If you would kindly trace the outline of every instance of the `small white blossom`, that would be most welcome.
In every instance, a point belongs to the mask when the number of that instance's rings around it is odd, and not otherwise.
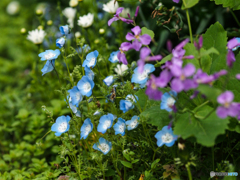
[[[127,69],[128,69],[127,65],[121,64],[120,66],[119,63],[115,69],[114,69],[117,74],[121,76],[122,76]]]
[[[94,16],[94,15],[90,13],[86,14],[88,15],[80,16],[78,21],[78,25],[84,27],[82,28],[86,28],[92,25],[93,24]]]
[[[73,28],[74,26],[74,20],[76,13],[76,9],[75,9],[71,7],[68,7],[64,9],[62,13],[63,13],[63,14],[67,19],[67,21],[70,27]]]
[[[103,10],[110,13],[116,13],[116,11],[119,7],[118,2],[114,1],[116,0],[111,0],[111,1],[105,4],[103,4]]]
[[[78,0],[70,0],[69,5],[69,6],[74,7],[76,7],[78,4]]]
[[[36,29],[35,30],[29,31],[28,34],[27,39],[31,41],[35,44],[40,44],[42,43],[44,38],[46,34],[44,30],[40,29],[41,30]]]
[[[121,14],[121,17],[126,18],[128,18],[128,14],[130,14],[130,8],[124,8]]]
[[[13,1],[9,3],[6,9],[7,13],[11,15],[14,15],[18,13],[20,9],[20,5],[18,1]]]
[[[80,38],[81,36],[81,34],[78,30],[75,34],[76,39],[77,38]]]

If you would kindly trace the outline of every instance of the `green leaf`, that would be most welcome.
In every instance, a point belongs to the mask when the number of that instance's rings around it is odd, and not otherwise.
[[[203,36],[203,48],[206,49],[215,48],[219,53],[219,55],[214,53],[213,53],[209,55],[211,59],[212,63],[210,69],[210,74],[211,74],[220,70],[228,68],[227,67],[226,62],[227,48],[226,50],[227,40],[227,33],[219,22],[214,23],[216,24],[210,26],[210,27],[207,31]]]
[[[153,31],[146,28],[147,27],[143,27],[141,28],[142,34],[148,34],[151,38],[152,39],[153,39],[155,34],[154,33]]]
[[[164,126],[168,125],[170,120],[169,119],[169,112],[168,112],[165,110],[161,110],[160,108],[160,104],[156,106],[153,106],[150,108],[141,113],[140,115],[147,118],[148,120],[146,122],[152,125],[154,125],[158,127],[158,129],[162,129]]]
[[[27,110],[25,109],[20,109],[16,117],[23,119],[28,117],[29,114]]]
[[[155,67],[159,67],[163,64],[172,59],[173,55],[171,54],[168,55],[161,60],[159,61],[155,64]]]
[[[238,0],[212,0],[210,1],[215,1],[215,4],[220,5],[222,5],[224,7],[229,7],[234,9],[232,10],[239,10],[240,8],[240,1]]]
[[[193,64],[196,68],[196,69],[200,68],[198,60],[198,51],[197,51],[195,46],[193,45],[195,44],[187,43],[184,47],[185,51],[186,49],[185,56],[192,55],[195,57],[192,59],[185,59],[183,62],[183,66],[184,66],[189,63]]]
[[[136,159],[132,161],[132,164],[137,163],[139,160],[140,159]]]
[[[177,120],[175,124],[174,133],[174,134],[179,135],[184,139],[189,138],[187,137],[193,136],[196,138],[197,142],[205,146],[209,147],[214,145],[216,137],[221,134],[224,134],[227,127],[228,122],[229,122],[227,118],[223,119],[221,119],[217,116],[215,111],[214,111],[205,119],[198,119],[194,118],[192,114],[188,113],[182,114],[178,116],[177,115]],[[206,116],[214,109],[209,106],[205,106],[197,110],[198,115],[202,116]]]
[[[155,166],[160,160],[161,159],[157,159],[151,164],[151,168],[152,170]]]
[[[132,168],[132,164],[130,163],[125,161],[121,161],[121,162],[125,167]]]
[[[131,160],[129,154],[124,151],[123,150],[123,155],[126,159],[126,160],[130,161]]]
[[[199,1],[200,0],[184,0],[185,3],[183,3],[182,8],[184,10],[192,7],[196,5]]]
[[[201,58],[203,56],[205,56],[213,53],[219,55],[219,54],[218,50],[213,47],[211,47],[211,48],[200,53]]]
[[[214,87],[212,87],[208,85],[200,84],[202,85],[199,85],[197,89],[200,93],[204,94],[207,98],[213,102],[216,102],[217,101],[217,97],[223,92],[221,90]]]

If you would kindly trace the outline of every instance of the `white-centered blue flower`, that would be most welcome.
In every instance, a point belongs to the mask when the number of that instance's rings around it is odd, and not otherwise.
[[[115,135],[120,134],[123,136],[125,135],[125,128],[126,130],[125,120],[121,118],[118,118],[118,121],[113,127],[115,131]]]
[[[38,56],[42,58],[41,59],[42,61],[49,60],[55,60],[60,54],[60,50],[58,49],[54,50],[46,50],[46,51],[39,54]]]
[[[94,72],[87,66],[86,65],[84,69],[85,71],[85,75],[89,77],[89,79],[94,80]]]
[[[103,81],[107,86],[110,86],[114,81],[114,76],[111,75],[111,76],[106,77]]]
[[[82,100],[83,98],[81,93],[80,92],[80,91],[77,86],[74,86],[72,89],[68,90],[71,100],[72,104],[78,106],[78,105]]]
[[[124,111],[122,112],[124,113],[135,107],[134,104],[136,101],[137,99],[138,101],[138,98],[135,94],[135,99],[133,95],[126,95],[128,96],[124,99],[126,100],[120,100],[120,110]]]
[[[82,48],[80,47],[76,50],[80,53],[84,53],[82,52],[86,53],[91,50],[90,46],[86,44],[85,45],[84,44]]]
[[[89,134],[92,130],[93,128],[93,124],[92,124],[90,119],[88,117],[84,122],[82,126],[80,132],[81,130],[81,138],[79,139],[86,139]]]
[[[101,137],[99,138],[99,142],[98,142],[93,145],[93,149],[100,151],[105,155],[110,151],[112,147],[112,143]]]
[[[60,48],[62,48],[64,46],[65,42],[65,38],[62,37],[56,40],[56,46]]]
[[[69,117],[71,116],[61,116],[56,119],[56,123],[53,124],[51,128],[51,131],[57,132],[55,134],[56,136],[60,136],[61,134],[66,132],[68,131],[70,127],[69,122],[71,118]]]
[[[92,95],[92,90],[95,84],[94,83],[88,76],[83,76],[81,80],[78,82],[77,86],[79,90],[82,95],[86,95],[88,97]]]
[[[131,120],[126,121],[125,123],[127,127],[128,130],[132,130],[136,128],[139,124],[139,117],[135,115],[135,116],[132,117]]]
[[[85,60],[84,61],[82,66],[85,67],[86,66],[90,68],[92,67],[96,67],[95,66],[97,62],[97,58],[99,54],[100,53],[96,50],[92,52],[91,52],[88,54],[87,55]]]
[[[155,72],[155,68],[154,65],[150,64],[145,64],[144,67],[143,73],[139,73],[138,67],[134,69],[134,74],[132,76],[131,82],[134,83],[141,84],[139,85],[145,84],[146,84],[146,83],[148,79],[149,74],[153,72],[154,70]]]
[[[118,52],[119,54],[119,49],[118,51],[115,51],[111,53],[109,59],[108,60],[113,63],[115,63],[119,62],[119,60],[117,56]]]
[[[70,30],[68,25],[64,25],[66,26],[60,26],[60,28],[59,29],[62,35],[66,35],[69,34]]]
[[[155,135],[156,140],[157,138],[157,144],[159,147],[163,145],[164,144],[169,147],[170,147],[174,144],[178,137],[178,136],[173,134],[172,128],[167,126],[164,126],[161,131],[158,131]]]
[[[77,105],[73,105],[72,102],[71,97],[69,97],[69,104],[70,108],[74,114],[78,117],[81,117],[81,113],[80,112],[77,108],[78,108],[78,103]]]
[[[169,91],[171,92],[167,92],[163,94],[161,98],[161,102],[160,109],[164,109],[169,112],[171,112],[176,101],[177,93],[174,91]]]
[[[47,73],[52,71],[54,69],[55,65],[55,60],[51,60],[53,61],[47,61],[43,68],[42,67],[41,73],[42,71],[42,76]]]
[[[97,129],[97,131],[102,133],[104,134],[107,130],[107,129],[111,128],[113,123],[114,117],[114,115],[110,113],[106,114],[108,115],[104,115],[100,118],[99,123]]]

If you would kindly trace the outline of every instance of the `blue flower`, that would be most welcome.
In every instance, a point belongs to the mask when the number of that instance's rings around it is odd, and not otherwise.
[[[55,65],[55,60],[51,60],[53,61],[47,61],[43,68],[42,67],[41,73],[42,71],[42,76],[47,73],[52,71],[54,69]]]
[[[90,46],[86,44],[84,45],[83,45],[82,49],[81,47],[76,50],[80,53],[84,53],[82,52],[86,53],[90,50],[91,50]]]
[[[100,115],[102,113],[100,112],[98,110],[96,111],[95,112],[93,115]]]
[[[78,105],[73,105],[69,99],[69,104],[70,108],[74,114],[78,117],[81,117],[81,114],[79,110],[77,109]]]
[[[64,25],[66,26],[60,26],[60,28],[59,28],[62,35],[66,35],[70,33],[69,32],[70,30],[68,25]]]
[[[170,147],[174,144],[178,137],[178,136],[173,134],[172,128],[167,126],[164,126],[161,131],[158,131],[155,135],[156,140],[157,138],[157,144],[159,147],[163,145],[164,144],[169,147]]]
[[[101,137],[99,138],[99,142],[94,144],[93,147],[93,149],[100,151],[105,155],[110,151],[112,147],[112,143]]]
[[[80,139],[84,138],[85,140],[87,138],[88,134],[92,131],[93,127],[93,124],[92,124],[90,119],[88,117],[84,122],[82,126],[80,132],[81,130],[81,138]]]
[[[112,124],[113,124],[114,116],[114,115],[109,113],[106,115],[104,115],[100,118],[99,123],[97,129],[97,131],[102,133],[104,134],[107,130],[107,129],[111,128]]]
[[[139,73],[138,67],[134,69],[134,74],[132,76],[131,82],[134,83],[136,83],[142,85],[146,84],[146,83],[148,79],[148,75],[154,71],[155,71],[155,69],[154,65],[150,64],[145,64],[144,67],[143,73]]]
[[[82,95],[86,95],[88,97],[92,95],[92,90],[95,84],[94,83],[88,76],[83,76],[81,80],[78,82],[77,86],[80,91],[80,92]]]
[[[135,94],[135,99],[133,95],[127,95],[126,99],[124,100],[120,100],[120,110],[124,111],[122,112],[124,113],[128,111],[129,111],[129,110],[134,108],[134,104],[132,103],[136,102],[136,98],[138,101],[138,98]]]
[[[177,97],[177,93],[174,91],[169,91],[171,92],[167,92],[163,94],[161,98],[161,102],[160,109],[164,109],[169,112],[171,112],[174,105],[176,101],[175,98]]]
[[[119,62],[119,60],[117,56],[117,55],[119,51],[120,50],[116,51],[115,51],[111,53],[109,59],[108,60],[113,63],[115,63]]]
[[[57,132],[55,134],[56,136],[60,136],[61,134],[66,132],[68,131],[70,127],[69,122],[71,118],[69,117],[71,116],[61,116],[56,119],[56,123],[53,124],[51,128],[51,131]]]
[[[84,69],[85,71],[85,75],[89,77],[89,79],[93,80],[94,78],[94,72],[87,66],[86,65]]]
[[[95,67],[97,60],[98,54],[99,54],[97,50],[96,50],[92,52],[91,52],[87,55],[85,60],[84,61],[82,66],[85,67],[86,66],[90,68],[91,67]]]
[[[120,134],[123,136],[125,135],[125,128],[126,130],[125,120],[121,118],[118,118],[118,121],[113,127],[115,131],[115,135]]]
[[[103,81],[107,86],[110,86],[114,81],[113,77],[114,78],[115,77],[111,75],[111,76],[106,77]]]
[[[135,116],[132,117],[131,120],[126,121],[126,123],[125,123],[127,127],[128,130],[132,130],[136,128],[139,124],[139,117],[135,115]]]
[[[83,98],[77,86],[75,86],[71,89],[67,91],[69,92],[71,99],[71,103],[74,105],[78,106],[78,105],[82,100]]]
[[[62,37],[56,40],[56,46],[60,48],[62,48],[64,46],[65,42],[65,38]]]
[[[233,51],[237,50],[240,46],[237,46],[233,48],[232,51]],[[236,39],[239,44],[240,42],[240,38],[234,38]]]
[[[38,56],[42,58],[41,59],[42,61],[47,60],[55,60],[60,54],[60,50],[58,49],[54,50],[46,50],[46,51],[39,54]]]

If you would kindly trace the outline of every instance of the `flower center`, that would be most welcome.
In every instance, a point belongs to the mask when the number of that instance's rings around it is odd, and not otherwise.
[[[120,124],[122,125],[119,125],[119,129],[121,133],[122,132],[123,134],[125,127],[124,129],[124,124]]]
[[[162,135],[162,137],[161,137],[163,142],[165,143],[169,143],[173,141],[173,136],[169,133],[165,133],[167,134]]]
[[[59,124],[58,129],[59,132],[64,132],[67,128],[67,123],[65,122],[61,122],[63,123]]]
[[[183,74],[180,76],[180,80],[183,80],[181,81],[185,80],[185,76]]]
[[[108,129],[110,127],[111,123],[111,121],[110,120],[106,120],[104,123],[103,127],[104,129]]]
[[[144,70],[144,72],[143,73],[139,75],[139,79],[142,80],[143,80],[148,77],[148,71]]]
[[[171,97],[170,96],[167,100],[167,103],[168,107],[172,108],[175,102],[175,99]]]
[[[135,120],[132,122],[131,122],[130,126],[131,128],[135,128],[138,122]]]
[[[91,130],[91,125],[90,124],[85,127],[85,131],[84,134],[87,135]]]
[[[91,86],[89,82],[88,82],[84,84],[83,87],[85,90],[87,92],[91,90]]]
[[[109,145],[105,143],[103,143],[99,145],[98,147],[103,153],[104,151],[104,153],[109,151]]]
[[[141,36],[137,35],[135,37],[136,39],[140,39],[138,38]]]
[[[135,99],[133,95],[131,95],[127,97],[127,100],[131,102],[135,102]]]
[[[78,93],[76,93],[76,98],[78,102],[81,98],[81,95],[78,91]]]
[[[155,90],[157,89],[157,87],[155,83],[151,83],[151,88]]]
[[[225,102],[224,105],[225,108],[229,108],[230,104],[231,103]]]
[[[95,63],[96,58],[91,58],[91,59],[89,63],[90,66],[93,66]]]
[[[54,57],[56,55],[50,52],[44,55],[45,59],[47,59],[47,60]]]

